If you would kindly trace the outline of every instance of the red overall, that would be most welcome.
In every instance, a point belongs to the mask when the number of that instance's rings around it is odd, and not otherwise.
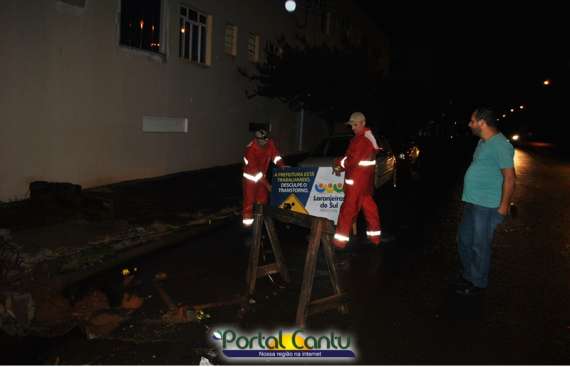
[[[372,243],[376,245],[380,244],[380,220],[377,206],[373,198],[373,191],[376,153],[380,150],[370,129],[366,128],[352,139],[343,159],[337,160],[337,166],[340,166],[345,172],[345,176],[344,191],[345,195],[343,203],[341,207],[337,226],[333,242],[337,248],[344,248],[349,240],[349,236],[353,223],[356,219],[361,208],[367,223],[367,236]]]
[[[270,138],[264,148],[259,146],[254,138],[247,146],[244,155],[243,184],[243,208],[242,217],[244,225],[249,226],[253,223],[253,207],[255,203],[266,204],[268,201],[269,192],[268,187],[270,185],[266,178],[267,171],[270,163],[271,162],[280,167],[284,165],[283,160],[278,151],[273,141]]]

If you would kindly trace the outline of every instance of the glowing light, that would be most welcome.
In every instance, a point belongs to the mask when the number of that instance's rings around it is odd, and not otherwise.
[[[511,114],[513,111],[514,113],[514,109],[510,109]]]
[[[520,105],[519,107],[522,111],[524,109],[524,105]]]
[[[543,81],[543,85],[547,86],[550,85],[551,81],[550,83],[550,80],[546,79],[548,80],[545,80]]]
[[[144,26],[144,21],[141,19],[139,23],[140,29],[142,30]]]
[[[181,28],[180,32],[184,34],[185,32],[185,28]]]
[[[521,137],[517,134],[515,134],[510,138],[514,141],[518,141],[520,138]]]
[[[506,118],[506,114],[504,114],[503,113],[502,118]]]
[[[285,7],[288,12],[294,12],[296,8],[296,2],[293,0],[287,0],[285,3]]]

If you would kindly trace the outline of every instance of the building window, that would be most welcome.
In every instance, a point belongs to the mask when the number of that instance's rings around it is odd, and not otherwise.
[[[260,61],[260,36],[254,33],[249,33],[248,42],[248,59],[250,62],[257,63]]]
[[[228,23],[225,27],[224,40],[224,49],[226,54],[234,56],[237,56],[238,29],[238,27],[234,25]]]
[[[120,28],[120,44],[126,46],[132,47],[157,53],[160,52],[161,10],[161,0],[121,0]]]
[[[179,57],[196,63],[205,65],[209,64],[208,60],[209,36],[208,28],[209,20],[209,16],[189,7],[183,5],[180,6],[179,29]]]

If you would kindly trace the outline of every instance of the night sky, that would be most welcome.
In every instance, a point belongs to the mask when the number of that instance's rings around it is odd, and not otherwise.
[[[392,56],[392,66],[390,78],[409,89],[420,91],[411,93],[410,99],[421,99],[422,94],[429,95],[431,105],[443,105],[451,101],[454,109],[461,113],[475,105],[486,104],[501,110],[522,104],[531,106],[525,118],[525,123],[548,126],[556,119],[568,121],[559,106],[567,102],[570,65],[570,22],[563,6],[536,2],[532,6],[515,4],[499,7],[495,5],[478,2],[456,2],[456,6],[411,2],[394,4],[387,2],[360,0],[361,5],[373,16],[381,29],[388,35]],[[547,91],[541,82],[547,78],[553,81]],[[536,120],[537,116],[541,117],[540,123],[529,121]]]

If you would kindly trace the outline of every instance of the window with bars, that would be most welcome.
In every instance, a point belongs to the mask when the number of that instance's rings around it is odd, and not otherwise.
[[[160,53],[161,8],[161,0],[121,0],[120,27],[120,44],[148,51]],[[77,0],[72,3],[80,3]]]
[[[260,37],[258,34],[254,33],[249,33],[248,40],[248,59],[250,62],[257,63],[260,61]]]
[[[225,27],[224,40],[224,50],[227,55],[237,56],[238,29],[238,27],[232,24],[227,23]]]
[[[199,64],[207,65],[207,51],[209,43],[208,36],[208,15],[202,13],[185,5],[180,5],[179,28],[179,57]]]

